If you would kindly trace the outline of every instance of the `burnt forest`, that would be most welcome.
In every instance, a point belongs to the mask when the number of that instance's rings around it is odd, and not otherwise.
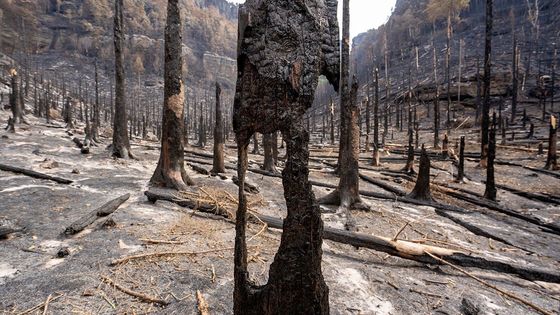
[[[560,0],[0,0],[0,314],[97,314],[374,315],[442,314],[560,315],[560,165],[558,159],[560,104]]]

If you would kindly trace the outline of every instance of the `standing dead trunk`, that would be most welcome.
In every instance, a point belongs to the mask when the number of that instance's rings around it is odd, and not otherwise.
[[[379,155],[379,72],[378,67],[375,67],[374,78],[375,79],[374,84],[375,88],[374,89],[375,96],[374,97],[374,134],[373,145],[374,143],[373,150],[373,166],[380,166]]]
[[[490,119],[489,115],[490,107],[490,95],[491,73],[491,51],[493,20],[493,0],[486,0],[486,21],[485,44],[484,74],[483,85],[483,98],[484,96],[482,114],[481,137],[481,152],[480,167],[487,167],[488,161],[489,134],[488,134]]]
[[[437,57],[435,45],[432,40],[433,52],[433,69],[435,89],[434,108],[434,148],[439,148],[439,120],[440,116],[439,103],[439,85],[437,73]]]
[[[24,122],[23,113],[23,109],[21,106],[22,103],[20,99],[21,95],[19,91],[18,76],[16,70],[12,68],[11,85],[11,92],[9,100],[10,108],[11,106],[12,116],[15,124]]]
[[[489,200],[496,201],[496,196],[497,192],[495,184],[494,167],[494,163],[496,151],[496,125],[494,124],[490,130],[489,137],[488,149],[487,162],[487,173],[485,190],[484,197]]]
[[[424,146],[422,146],[418,175],[416,183],[414,188],[408,196],[410,198],[418,200],[433,201],[430,188],[430,161]]]
[[[341,209],[346,215],[348,220],[346,229],[356,229],[350,214],[350,208],[365,209],[369,209],[366,205],[362,203],[359,193],[359,145],[358,108],[357,102],[358,83],[355,76],[351,87],[349,85],[349,61],[350,57],[349,38],[349,26],[350,22],[349,5],[349,0],[343,0],[343,34],[341,54],[341,86],[342,90],[341,97],[341,113],[339,157],[338,171],[340,178],[338,188],[326,196],[320,199],[319,203],[328,204],[339,205]]]
[[[512,93],[511,122],[514,123],[516,118],[517,109],[518,87],[518,77],[519,73],[518,68],[518,55],[517,38],[513,30],[513,48],[512,55],[513,53],[512,64]]]
[[[551,170],[559,170],[560,168],[557,162],[557,142],[558,122],[557,118],[553,115],[551,115],[550,122],[549,131],[550,129],[549,136],[548,150],[547,161],[544,169]]]
[[[451,101],[451,78],[450,74],[451,62],[451,46],[450,48],[451,40],[452,29],[451,22],[451,6],[448,13],[447,22],[447,33],[446,56],[446,67],[447,97],[447,106],[446,110],[447,114],[447,118],[446,125],[449,133],[451,121],[450,113]]]
[[[99,142],[98,137],[99,133],[98,131],[100,123],[100,113],[99,92],[99,88],[98,69],[97,62],[96,60],[94,64],[95,78],[95,102],[93,108],[93,112],[91,118],[91,132],[92,140],[96,142]]]
[[[459,182],[463,182],[464,180],[464,158],[465,140],[465,136],[461,136],[460,141],[459,156],[458,169],[456,181]]]
[[[185,190],[187,186],[194,184],[187,174],[184,168],[184,147],[183,142],[184,108],[183,62],[181,53],[182,37],[182,25],[180,17],[179,0],[169,0],[167,7],[167,24],[165,30],[165,45],[164,82],[164,99],[162,121],[162,128],[161,151],[157,167],[150,181],[151,185],[173,188],[179,190]]]
[[[264,159],[264,163],[262,169],[269,172],[273,173],[277,173],[273,147],[275,145],[274,136],[273,134],[264,134],[263,137]]]
[[[442,142],[442,151],[441,149],[442,156],[445,160],[446,159],[449,157],[449,147],[448,149],[449,143],[449,139],[447,133],[446,133]]]
[[[114,26],[114,38],[115,60],[115,110],[113,124],[112,156],[119,158],[132,158],[134,157],[130,149],[130,145],[127,130],[127,119],[125,93],[124,57],[123,52],[124,37],[123,30],[123,0],[116,0],[115,3]]]
[[[253,149],[251,153],[254,154],[259,154],[259,146],[257,134],[255,133],[253,136]]]
[[[407,161],[405,166],[403,170],[403,171],[409,174],[415,174],[414,167],[414,148],[413,144],[414,132],[412,128],[408,128],[408,142]]]
[[[334,122],[335,112],[335,108],[334,103],[331,96],[330,103],[330,134],[331,144],[334,145],[335,141],[335,126]]]
[[[216,82],[216,100],[215,113],[214,140],[213,164],[212,173],[225,173],[224,158],[224,130],[222,114],[222,108],[220,100],[221,96],[221,88],[218,82]]]

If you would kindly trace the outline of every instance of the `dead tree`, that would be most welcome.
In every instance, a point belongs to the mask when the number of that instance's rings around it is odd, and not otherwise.
[[[358,90],[358,82],[354,76],[352,84],[350,87],[350,68],[349,27],[350,21],[348,0],[344,0],[343,5],[343,19],[341,59],[341,100],[340,105],[341,111],[340,136],[338,164],[337,170],[340,177],[338,188],[318,201],[322,204],[338,205],[343,212],[350,218],[350,208],[363,209],[369,208],[363,203],[359,194],[359,139],[357,94]],[[352,227],[352,223],[350,219],[347,227]]]
[[[407,197],[418,200],[429,201],[433,201],[430,188],[430,161],[424,146],[422,146],[418,175],[415,186],[411,193]]]
[[[338,29],[335,0],[286,1],[266,0],[249,0],[240,6],[239,15],[238,77],[234,105],[233,123],[238,149],[239,206],[236,217],[234,289],[234,313],[247,315],[260,314],[329,314],[328,289],[321,272],[323,222],[308,177],[308,153],[309,134],[305,129],[303,118],[305,111],[311,107],[320,74],[324,74],[337,90],[339,74]],[[280,129],[287,148],[287,159],[283,174],[283,183],[287,209],[280,246],[269,271],[268,283],[262,286],[251,285],[247,268],[248,258],[246,241],[247,203],[244,191],[246,170],[248,165],[248,148],[251,137],[256,132],[267,134]],[[292,27],[285,28],[286,17],[290,19]],[[267,45],[263,41],[265,32]]]
[[[435,45],[432,40],[433,52],[433,71],[435,88],[434,109],[434,148],[439,148],[439,125],[440,125],[439,121],[440,117],[439,102],[439,85],[437,73],[437,57]]]
[[[15,125],[13,117],[9,117],[7,123],[7,127],[6,125],[5,130],[7,130],[8,133],[15,133]]]
[[[93,106],[93,109],[91,117],[91,137],[92,141],[99,142],[98,139],[99,131],[98,131],[100,123],[100,114],[99,91],[99,86],[98,71],[97,60],[94,64],[95,80],[95,102]]]
[[[487,166],[488,158],[489,133],[490,116],[489,118],[490,104],[491,64],[491,51],[493,20],[493,0],[486,0],[486,21],[485,44],[484,72],[483,83],[483,103],[482,114],[481,137],[481,153],[480,166],[484,168]]]
[[[335,141],[335,127],[334,122],[335,112],[335,108],[334,103],[331,96],[330,100],[329,105],[330,103],[330,134],[331,144],[334,145]]]
[[[442,151],[441,149],[442,156],[445,160],[446,159],[449,157],[449,139],[447,134],[448,133],[444,134],[444,138],[442,142]]]
[[[22,103],[23,104],[21,98],[21,94],[19,90],[18,80],[18,76],[16,70],[12,68],[11,73],[11,91],[9,99],[9,103],[11,108],[13,120],[14,124],[24,123]]]
[[[552,114],[550,118],[549,135],[549,139],[548,148],[547,161],[544,169],[551,170],[559,170],[560,168],[557,162],[557,139],[558,123],[557,118]]]
[[[204,148],[206,144],[207,139],[206,138],[206,129],[205,127],[203,115],[200,115],[199,117],[198,132],[198,142],[197,146]]]
[[[115,61],[115,110],[113,122],[113,131],[112,154],[113,157],[122,158],[134,158],[130,148],[129,138],[127,132],[127,118],[125,94],[125,83],[123,47],[124,42],[123,25],[123,0],[115,0],[114,27],[114,39]]]
[[[220,100],[221,96],[221,89],[220,84],[216,81],[216,93],[215,120],[214,133],[213,164],[212,173],[225,173],[224,158],[224,141],[225,143],[224,134],[224,124],[222,116],[222,108]]]
[[[515,31],[512,31],[513,36],[512,63],[512,92],[511,123],[515,122],[517,110],[518,88],[518,77],[519,73],[518,66],[519,68],[517,39]]]
[[[273,137],[273,134],[264,134],[263,137],[264,159],[264,161],[262,169],[269,172],[273,173],[277,173],[276,164],[276,162],[274,158],[273,147],[275,145]]]
[[[404,166],[403,171],[409,174],[415,174],[414,167],[414,148],[413,144],[414,132],[412,128],[409,128],[408,133],[408,142],[407,161],[405,167]]]
[[[257,133],[256,132],[253,136],[253,149],[251,153],[254,154],[259,154],[259,146]]]
[[[488,148],[487,163],[487,172],[485,190],[484,197],[489,200],[496,201],[496,196],[497,192],[495,184],[494,167],[494,163],[496,151],[496,126],[494,123],[491,129],[490,128]]]
[[[187,174],[184,167],[183,123],[184,119],[184,101],[183,68],[183,63],[181,51],[182,39],[182,25],[180,17],[179,0],[169,0],[167,7],[167,24],[165,30],[165,41],[164,80],[164,98],[162,122],[162,132],[160,157],[155,171],[150,181],[150,185],[171,188],[179,190],[185,190],[187,186],[194,184]]]
[[[459,182],[463,182],[464,180],[464,158],[465,140],[465,136],[461,136],[460,140],[459,155],[458,169],[456,181]]]
[[[373,166],[380,166],[379,155],[379,70],[377,66],[375,69],[374,80],[375,78],[374,84],[375,88],[374,89],[375,94],[374,103],[374,122],[373,157]]]

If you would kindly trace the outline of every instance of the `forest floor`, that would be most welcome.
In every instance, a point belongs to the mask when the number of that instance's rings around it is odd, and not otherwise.
[[[197,314],[197,290],[208,303],[211,314],[232,314],[234,225],[228,220],[177,206],[169,202],[150,203],[144,195],[159,155],[159,142],[132,139],[132,150],[139,160],[117,160],[109,157],[110,138],[101,136],[102,142],[87,155],[81,154],[59,121],[47,126],[44,121],[27,115],[28,125],[17,126],[15,135],[0,131],[0,163],[26,168],[72,180],[71,184],[65,185],[0,170],[0,225],[24,226],[25,230],[0,241],[0,314],[18,314],[37,306],[30,314],[43,314],[44,304],[50,296],[47,314]],[[525,314],[535,312],[532,308],[508,297],[447,266],[428,265],[374,251],[325,240],[323,244],[323,273],[329,288],[331,314],[451,314],[466,313],[472,304],[485,314]],[[465,251],[500,259],[524,266],[535,266],[558,272],[560,268],[560,236],[544,231],[536,225],[451,197],[443,187],[434,185],[431,189],[436,200],[472,211],[455,214],[457,221],[466,222],[510,243],[506,244],[472,233],[462,225],[436,214],[433,207],[402,203],[397,196],[392,200],[362,197],[372,210],[368,212],[353,211],[359,232],[392,238],[405,225],[399,239]],[[552,313],[560,314],[560,284],[527,281],[509,274],[468,267],[470,273],[531,302]],[[197,199],[211,201],[235,213],[238,186],[232,182],[237,153],[231,140],[226,147],[226,179],[200,174],[186,168],[197,184],[189,194]],[[248,239],[251,277],[258,283],[265,283],[281,236],[281,230],[264,229],[262,224],[250,223]],[[560,193],[560,177],[512,165],[496,165],[497,183],[523,191],[559,197]],[[260,193],[250,195],[250,209],[259,213],[282,218],[286,212],[281,179],[248,171],[248,181],[260,188]],[[453,181],[456,170],[450,159],[434,158],[431,173],[433,183],[469,190],[476,200],[484,191],[485,170],[478,167],[475,159],[466,160],[467,182],[458,184]],[[405,163],[404,155],[383,153],[381,167],[371,167],[370,153],[363,152],[360,173],[377,179],[408,192],[413,188],[413,181],[400,171]],[[535,216],[546,222],[560,223],[560,206],[523,197],[499,188],[497,197],[503,207]],[[338,184],[328,163],[336,163],[337,146],[320,144],[320,133],[312,138],[310,179],[323,183]],[[102,218],[77,235],[65,236],[63,232],[69,224],[106,202],[127,193],[131,194],[130,199],[108,218]],[[514,149],[498,148],[497,159],[542,169],[547,156],[524,150],[518,140]],[[187,162],[210,170],[211,144],[203,148],[187,147]],[[458,135],[467,135],[467,152],[478,152],[477,131],[470,128],[452,131],[452,148]],[[170,302],[165,306],[146,303],[107,283],[105,276],[121,287]],[[113,266],[110,261],[126,256],[154,252],[182,252],[184,254],[133,260]],[[325,209],[324,226],[344,229],[345,217],[334,209]],[[406,132],[395,132],[389,141],[394,149],[405,150]],[[382,188],[361,179],[360,190],[388,193]],[[433,143],[427,121],[419,143]],[[250,168],[261,168],[262,155],[250,155]],[[536,127],[536,138],[547,137],[545,123]],[[314,186],[316,197],[324,196],[330,189]],[[0,110],[0,121],[6,122],[10,113]],[[526,131],[517,126],[518,139],[522,139]],[[69,255],[58,258],[67,248]]]

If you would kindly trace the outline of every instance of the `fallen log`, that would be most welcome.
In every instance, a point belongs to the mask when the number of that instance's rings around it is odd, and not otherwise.
[[[11,172],[24,175],[35,178],[48,180],[56,182],[60,184],[70,184],[74,181],[71,180],[58,177],[49,175],[31,170],[26,169],[18,167],[2,164],[0,164],[0,170]]]
[[[399,196],[405,196],[407,193],[405,191],[390,185],[380,180],[367,176],[363,174],[358,174],[361,179],[374,185],[384,189]]]
[[[202,204],[191,199],[182,197],[177,195],[177,191],[169,189],[152,187],[144,193],[150,202],[154,203],[158,200],[170,201],[182,207],[193,209],[197,211],[209,213],[219,215],[230,219],[234,217],[230,212],[222,208],[217,205],[207,204]]]
[[[104,204],[100,207],[90,212],[84,216],[80,218],[65,228],[64,235],[72,235],[78,233],[97,220],[98,218],[107,216],[117,210],[117,208],[130,198],[130,194],[126,194]]]
[[[519,266],[505,261],[493,260],[467,252],[427,245],[401,240],[393,240],[390,238],[351,232],[343,230],[325,227],[323,233],[323,239],[358,247],[366,248],[386,253],[395,256],[410,260],[428,264],[442,264],[427,253],[438,256],[456,265],[464,267],[472,267],[513,274],[530,281],[540,281],[556,283],[560,283],[560,275],[548,270],[542,269],[537,267]],[[168,198],[168,196],[174,196],[167,190],[158,190],[159,194],[146,192],[151,202],[161,199],[171,201],[181,206],[192,203],[184,203],[176,198]],[[270,228],[283,229],[283,219],[260,214],[253,214],[261,221],[267,224]],[[214,214],[218,214],[218,207],[206,205],[211,208]],[[200,210],[199,206],[196,210]]]
[[[560,199],[550,197],[540,194],[522,191],[505,185],[500,184],[496,184],[496,187],[510,192],[516,195],[529,199],[551,204],[560,205]]]
[[[15,228],[3,226],[0,226],[0,239],[4,239],[6,238],[11,234],[24,231],[26,229],[20,228]]]
[[[210,171],[204,168],[192,163],[187,163],[189,162],[185,163],[189,166],[196,172],[203,175],[210,175]]]
[[[545,222],[538,218],[533,216],[523,214],[510,209],[505,208],[497,203],[481,198],[474,198],[460,193],[452,190],[446,189],[445,193],[451,196],[488,209],[496,211],[503,214],[537,225],[537,226],[546,228],[549,231],[555,234],[560,235],[560,226],[553,223],[549,223]]]

